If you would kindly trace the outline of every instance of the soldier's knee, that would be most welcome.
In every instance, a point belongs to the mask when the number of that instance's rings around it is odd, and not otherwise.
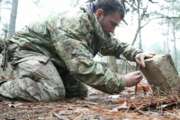
[[[46,82],[42,81],[37,82],[33,80],[29,79],[24,79],[19,82],[21,82],[20,91],[21,89],[19,96],[19,97],[22,96],[22,99],[33,101],[54,101],[59,100],[65,98],[65,89],[63,85],[58,86],[54,87],[56,85],[48,86],[48,84]]]

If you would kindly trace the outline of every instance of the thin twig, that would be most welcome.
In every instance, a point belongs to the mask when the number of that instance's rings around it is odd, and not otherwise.
[[[54,116],[60,120],[69,120],[67,117],[61,116],[54,112],[53,115]]]
[[[141,110],[140,111],[140,107],[138,107],[133,103],[131,103],[135,106],[135,110],[133,110],[143,115],[150,115],[146,113]]]

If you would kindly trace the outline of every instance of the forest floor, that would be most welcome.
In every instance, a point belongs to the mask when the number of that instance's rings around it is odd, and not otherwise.
[[[0,101],[0,120],[180,120],[180,98],[174,95],[164,96],[156,96],[148,95],[149,91],[145,91],[147,95],[144,95],[144,90],[142,93],[141,89],[134,95],[134,88],[131,89],[127,89],[118,95],[111,95],[105,94],[101,92],[93,90],[87,98],[79,98],[67,99],[59,101],[53,102],[38,102],[34,103],[30,102],[8,101]]]

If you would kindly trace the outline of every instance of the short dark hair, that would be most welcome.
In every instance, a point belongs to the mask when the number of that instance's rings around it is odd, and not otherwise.
[[[125,8],[124,7],[119,0],[97,0],[95,1],[94,2],[95,8],[95,12],[97,9],[101,9],[100,8],[104,10],[105,12],[105,14],[112,14],[114,12],[118,12],[123,19],[125,15]]]

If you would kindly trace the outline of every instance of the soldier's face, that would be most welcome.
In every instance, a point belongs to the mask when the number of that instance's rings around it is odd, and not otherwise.
[[[115,28],[117,27],[122,19],[122,18],[119,14],[118,12],[115,12],[111,14],[104,14],[103,10],[100,10],[98,14],[98,10],[96,13],[97,18],[102,27],[104,31],[110,33],[114,33]]]

